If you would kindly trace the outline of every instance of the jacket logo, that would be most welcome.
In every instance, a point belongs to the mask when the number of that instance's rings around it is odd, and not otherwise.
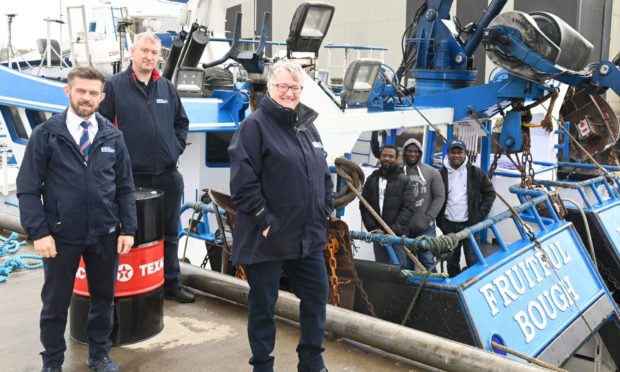
[[[156,103],[159,104],[165,104],[169,102],[167,101],[169,100],[165,99],[158,98],[157,100],[156,98]]]
[[[313,141],[312,144],[315,148],[319,148],[322,149],[323,147],[322,143],[318,141]]]
[[[108,153],[115,153],[115,149],[111,147],[107,146],[103,146],[102,148],[101,146],[101,152]]]

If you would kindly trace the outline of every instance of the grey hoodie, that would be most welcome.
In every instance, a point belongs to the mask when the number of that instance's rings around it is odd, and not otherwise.
[[[445,201],[445,190],[442,178],[438,170],[420,161],[415,166],[410,166],[404,160],[404,170],[414,187],[414,192],[416,195],[415,212],[410,225],[410,236],[416,236],[428,229],[430,227],[440,211]],[[413,145],[417,147],[420,152],[420,159],[422,159],[423,153],[422,146],[420,142],[414,138],[410,138],[404,143],[403,150],[403,160],[408,146]]]

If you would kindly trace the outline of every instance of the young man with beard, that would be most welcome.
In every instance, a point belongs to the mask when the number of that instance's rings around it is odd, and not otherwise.
[[[496,196],[492,183],[481,169],[469,163],[466,156],[466,146],[463,142],[455,140],[449,146],[447,155],[443,162],[444,166],[440,171],[445,187],[447,197],[443,207],[438,216],[437,222],[444,234],[458,232],[481,221],[488,215]],[[474,265],[478,260],[468,240],[464,239],[453,251],[447,263],[448,274],[452,278],[461,272],[460,264],[461,246],[464,246],[465,258],[467,267]]]
[[[75,276],[82,256],[84,260],[90,296],[90,307],[87,323],[88,347],[89,352],[88,365],[93,371],[114,372],[120,369],[108,356],[114,316],[114,294],[119,254],[126,254],[132,247],[137,226],[134,188],[129,157],[121,132],[102,116],[95,113],[103,97],[104,76],[94,68],[78,67],[70,71],[65,92],[70,100],[69,108],[38,126],[32,132],[17,179],[17,189],[21,223],[29,237],[33,240],[35,251],[43,257],[44,283],[41,294],[43,305],[40,317],[40,338],[45,350],[41,353],[43,361],[43,372],[61,372],[66,346],[64,335]]]
[[[369,176],[364,185],[362,195],[370,205],[390,228],[399,236],[408,234],[409,225],[414,213],[414,198],[413,187],[408,178],[398,164],[399,151],[397,147],[392,145],[384,145],[380,152],[380,168],[376,170]],[[364,205],[360,203],[362,220],[367,231],[379,234],[386,234],[379,223]],[[385,247],[375,242],[374,246],[375,260],[382,263],[392,263]],[[393,247],[402,266],[406,264],[406,255],[402,247]]]
[[[415,212],[410,224],[409,237],[414,238],[420,236],[435,236],[435,220],[439,213],[445,201],[445,194],[444,183],[438,170],[420,161],[423,153],[421,143],[413,137],[405,142],[403,147],[404,157],[405,172],[413,186],[415,198]],[[431,251],[418,251],[417,256],[426,269],[434,269],[435,263],[435,259]],[[414,267],[410,261],[409,266]]]

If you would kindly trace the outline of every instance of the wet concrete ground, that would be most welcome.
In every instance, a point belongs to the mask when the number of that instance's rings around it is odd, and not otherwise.
[[[136,344],[113,348],[110,355],[121,367],[121,371],[178,371],[182,372],[205,371],[251,371],[247,363],[250,353],[246,335],[246,307],[205,294],[199,293],[195,304],[180,304],[165,300],[164,309],[164,328],[162,332],[150,339]],[[38,371],[41,367],[38,319],[41,306],[40,291],[43,279],[42,269],[12,273],[7,283],[0,284],[0,372],[23,372]],[[326,364],[330,371],[364,372],[379,371],[418,371],[427,369],[408,360],[341,339],[328,339],[324,343]],[[297,362],[295,350],[299,335],[299,329],[296,323],[278,319],[276,348],[274,354],[276,371],[295,371]],[[67,326],[66,338],[68,342],[64,371],[88,371],[86,365],[87,347],[71,340]],[[26,247],[16,254],[31,254],[31,248]],[[6,258],[0,258],[0,264]]]

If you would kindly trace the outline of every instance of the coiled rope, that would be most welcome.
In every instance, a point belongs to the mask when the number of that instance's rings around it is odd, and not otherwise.
[[[19,256],[11,257],[5,260],[4,263],[0,265],[0,283],[4,283],[8,280],[8,276],[15,270],[28,269],[28,270],[41,268],[43,265],[43,259],[41,256],[33,255],[21,255]],[[24,260],[37,260],[41,262],[30,264]]]
[[[450,257],[452,252],[458,245],[462,237],[455,233],[451,233],[436,237],[426,236],[421,236],[414,238],[412,244],[408,244],[404,238],[403,241],[403,245],[416,254],[420,250],[426,251],[430,250],[435,257],[440,261],[445,261]]]
[[[334,208],[343,208],[356,198],[356,194],[359,194],[358,190],[361,190],[363,184],[365,179],[365,175],[359,165],[352,161],[342,157],[340,157],[335,159],[335,164],[337,173],[345,182],[345,186],[339,191],[334,200]]]
[[[0,258],[6,255],[15,253],[19,250],[21,246],[25,244],[25,241],[20,241],[22,242],[16,241],[20,234],[13,232],[8,238],[0,237],[2,244],[0,244]]]
[[[43,266],[42,257],[35,255],[22,255],[18,256],[10,257],[0,264],[0,283],[7,282],[9,274],[15,270],[24,269],[36,269]],[[14,232],[8,237],[0,237],[1,244],[0,245],[0,257],[10,254],[16,253],[27,241],[17,241],[20,235]],[[38,263],[29,263],[24,260],[38,260]]]

